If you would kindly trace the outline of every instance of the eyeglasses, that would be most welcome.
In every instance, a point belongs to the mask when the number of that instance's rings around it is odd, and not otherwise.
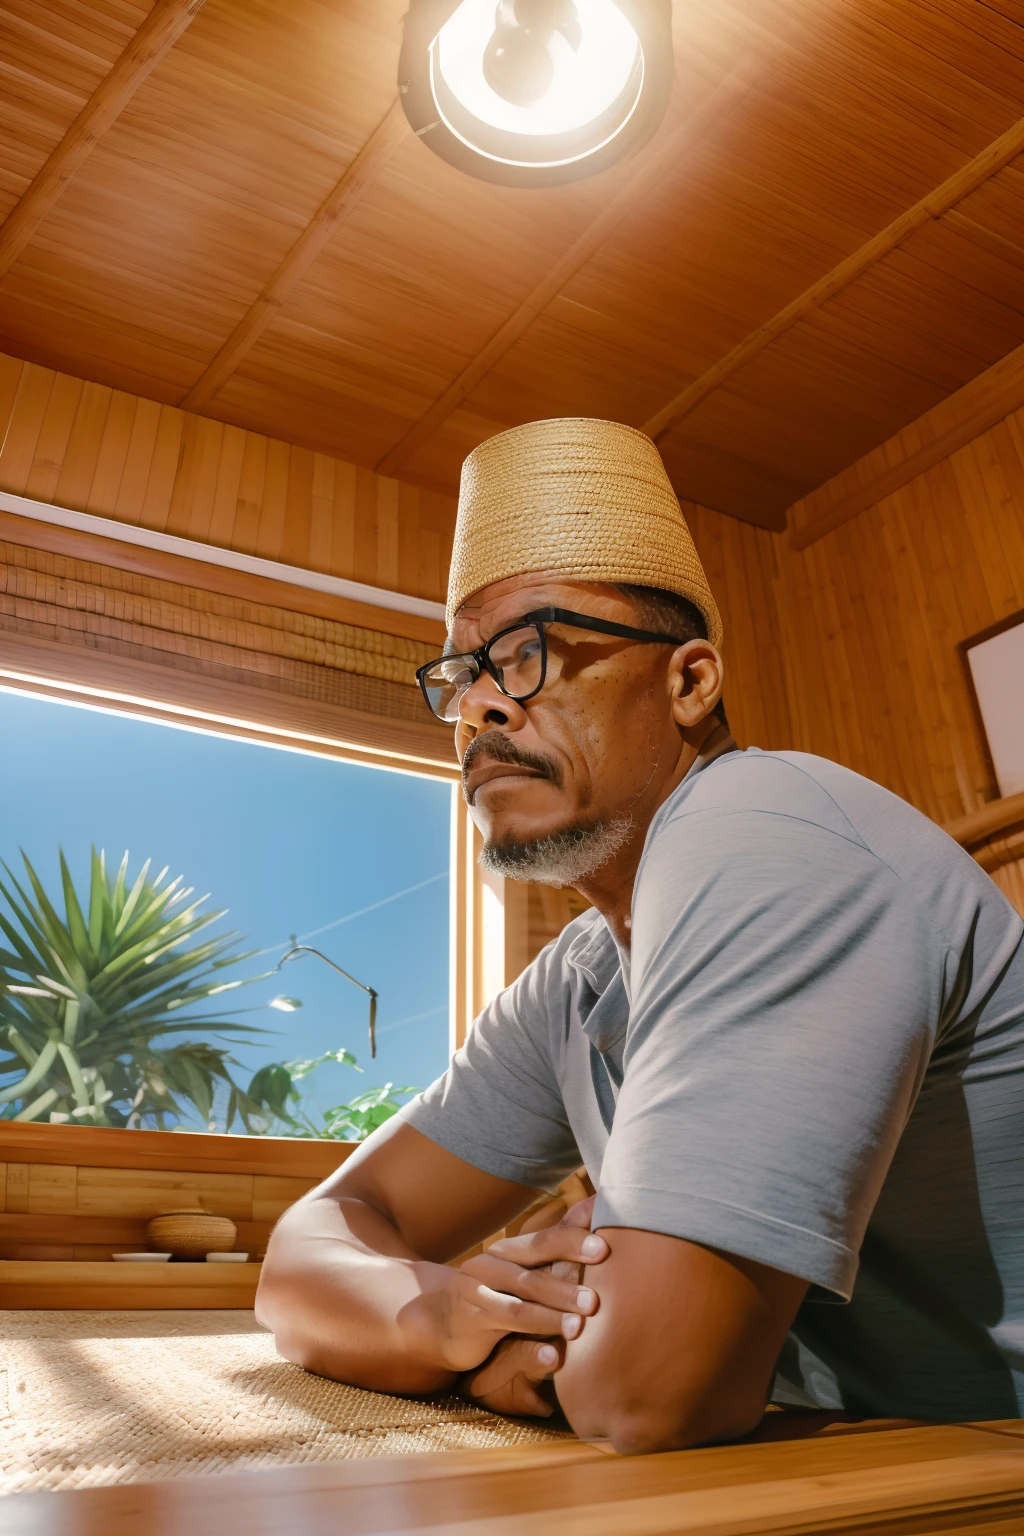
[[[545,626],[553,624],[646,643],[683,644],[682,640],[671,635],[629,627],[571,611],[551,607],[530,612],[473,651],[446,655],[419,667],[416,676],[428,706],[439,719],[448,722],[458,721],[462,697],[486,670],[504,695],[522,704],[539,693],[544,686],[548,669],[548,641]]]

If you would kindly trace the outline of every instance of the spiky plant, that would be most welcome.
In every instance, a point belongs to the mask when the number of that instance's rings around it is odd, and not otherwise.
[[[201,911],[208,897],[192,900],[180,877],[165,884],[167,868],[151,880],[147,860],[129,889],[127,851],[112,882],[107,875],[104,856],[93,849],[87,916],[79,900],[62,850],[59,857],[65,913],[59,915],[23,852],[27,889],[4,863],[0,891],[9,911],[0,911],[0,932],[10,948],[0,947],[0,1043],[10,1053],[0,1059],[0,1117],[25,1121],[45,1119],[103,1125],[164,1128],[192,1115],[208,1125],[218,1082],[228,1086],[227,1129],[238,1116],[249,1131],[267,1129],[267,1110],[234,1082],[230,1049],[193,1036],[251,1039],[267,1032],[229,1021],[210,1000],[259,978],[226,979],[225,972],[249,956],[239,951],[235,932],[199,938],[226,913]]]

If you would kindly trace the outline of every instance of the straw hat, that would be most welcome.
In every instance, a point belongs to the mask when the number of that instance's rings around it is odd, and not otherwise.
[[[464,600],[487,585],[527,572],[557,571],[580,580],[637,584],[665,589],[688,598],[704,616],[710,641],[718,646],[722,637],[721,617],[658,449],[644,433],[621,424],[590,418],[563,418],[529,423],[495,435],[476,448],[464,461],[446,610],[449,629]]]

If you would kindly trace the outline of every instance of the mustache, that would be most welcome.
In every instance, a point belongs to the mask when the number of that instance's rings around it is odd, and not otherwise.
[[[502,732],[495,728],[476,737],[469,744],[462,765],[462,777],[464,794],[468,800],[467,785],[468,776],[482,758],[524,767],[548,779],[558,788],[562,787],[562,773],[557,763],[544,755],[518,745]]]

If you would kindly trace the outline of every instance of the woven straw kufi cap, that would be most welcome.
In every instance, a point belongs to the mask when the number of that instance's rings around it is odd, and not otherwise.
[[[657,447],[644,433],[621,424],[590,418],[565,418],[529,423],[490,437],[468,456],[463,465],[448,596],[447,619],[450,630],[458,609],[474,592],[519,573],[556,571],[578,580],[647,585],[685,596],[704,616],[711,643],[721,644],[722,619]]]

